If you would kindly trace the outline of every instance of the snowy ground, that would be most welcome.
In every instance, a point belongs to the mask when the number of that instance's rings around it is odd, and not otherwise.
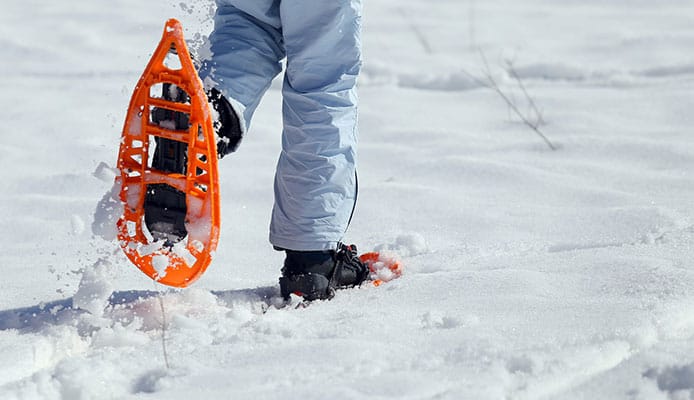
[[[125,110],[132,89],[170,16],[183,19],[190,39],[209,30],[209,3],[201,1],[184,8],[174,2],[146,2],[131,0],[54,2],[5,0],[0,11],[1,165],[4,191],[0,201],[0,251],[4,278],[0,295],[0,399],[380,398],[422,399],[694,399],[694,151],[694,55],[694,2],[688,0],[634,1],[382,0],[365,4],[365,66],[361,84],[360,204],[347,240],[367,249],[388,246],[399,252],[407,269],[403,278],[381,287],[340,292],[333,301],[314,304],[305,309],[274,309],[262,297],[275,294],[281,256],[266,241],[281,121],[279,85],[270,90],[240,151],[221,162],[223,230],[218,254],[208,272],[189,290],[172,291],[156,286],[127,262],[114,243],[93,238],[90,227],[96,204],[111,185],[93,176],[101,161],[113,165]],[[527,116],[530,109],[509,68],[508,61],[542,112],[545,123],[540,128],[560,149],[552,151],[510,111],[498,94],[478,82],[488,71]],[[166,308],[168,369],[162,351],[160,298]]]

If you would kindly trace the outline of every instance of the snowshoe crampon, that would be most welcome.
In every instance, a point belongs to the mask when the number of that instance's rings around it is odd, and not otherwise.
[[[175,18],[166,22],[162,38],[133,93],[123,129],[118,160],[120,191],[120,199],[124,206],[124,213],[117,223],[120,245],[129,259],[143,272],[158,282],[175,287],[185,287],[200,277],[210,263],[218,241],[220,221],[216,144],[211,113],[207,98],[185,43],[181,24]]]

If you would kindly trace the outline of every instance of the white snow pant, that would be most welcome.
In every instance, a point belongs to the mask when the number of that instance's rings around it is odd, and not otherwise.
[[[281,71],[281,59],[287,58],[287,66],[283,87],[283,121],[282,146],[275,177],[275,199],[270,226],[270,241],[275,247],[294,250],[326,250],[335,248],[347,229],[356,201],[357,96],[355,86],[361,65],[361,0],[217,0],[214,30],[210,36],[211,57],[203,63],[200,74],[208,86],[216,86],[243,116],[244,129],[249,126],[253,113],[271,82]]]

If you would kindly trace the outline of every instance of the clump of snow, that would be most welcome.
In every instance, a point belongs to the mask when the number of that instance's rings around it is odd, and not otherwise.
[[[137,208],[140,201],[141,193],[141,187],[138,185],[127,185],[126,188],[126,200],[128,207]]]
[[[422,327],[426,329],[453,329],[459,327],[462,323],[456,317],[452,317],[442,314],[439,310],[434,312],[427,312],[421,316],[421,321]]]
[[[387,282],[400,277],[402,273],[402,267],[401,262],[396,255],[383,253],[379,253],[377,260],[373,261],[369,264],[370,271],[370,279],[374,281]]]
[[[418,233],[399,234],[391,243],[387,243],[381,244],[375,247],[376,251],[400,257],[410,257],[420,255],[428,252],[428,247],[424,236]]]
[[[189,240],[202,244],[202,241],[207,242],[210,235],[210,231],[213,227],[211,219],[210,196],[199,198],[195,196],[189,196],[187,204],[188,210],[188,214],[197,217],[186,221],[185,225],[189,236]]]
[[[92,233],[96,236],[108,241],[113,241],[117,238],[118,232],[116,223],[123,214],[123,205],[120,200],[119,195],[121,187],[120,182],[115,181],[111,188],[102,198],[97,205],[94,214],[92,225]]]
[[[170,263],[169,255],[164,254],[157,254],[152,257],[152,266],[157,274],[157,278],[161,279],[161,278],[165,277],[167,273],[167,269]]]
[[[382,261],[379,261],[372,264],[371,267],[373,270],[371,277],[372,280],[378,280],[387,282],[397,277],[391,269],[389,269],[386,263]]]
[[[71,233],[75,235],[81,235],[85,230],[85,222],[79,215],[73,214],[70,219],[71,229]]]
[[[107,183],[111,183],[115,181],[116,176],[118,176],[118,170],[109,166],[108,164],[102,161],[97,166],[96,170],[91,174],[101,181]]]
[[[112,293],[113,287],[111,273],[112,263],[103,257],[90,267],[85,268],[80,281],[77,291],[73,297],[73,307],[81,309],[89,312],[95,316],[101,316],[104,310],[108,304],[108,300]]]
[[[205,208],[205,199],[195,196],[190,196],[187,200],[187,211],[190,215],[197,216],[202,216]]]
[[[189,267],[193,266],[197,260],[197,259],[191,252],[188,248],[189,245],[198,251],[202,251],[204,249],[204,245],[200,242],[196,240],[194,240],[189,243],[190,239],[180,241],[174,244],[172,248],[172,252],[184,260]]]
[[[165,242],[165,240],[160,240],[158,241],[152,241],[146,244],[131,242],[130,245],[134,247],[137,251],[140,256],[146,256],[152,254],[161,249]]]

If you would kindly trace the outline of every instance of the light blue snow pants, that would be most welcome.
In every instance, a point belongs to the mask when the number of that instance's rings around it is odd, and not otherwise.
[[[225,95],[243,118],[244,128],[248,127],[255,110],[273,78],[281,72],[281,60],[286,57],[287,65],[283,87],[283,120],[282,149],[277,166],[274,189],[275,199],[270,226],[270,241],[275,247],[294,250],[334,250],[347,229],[356,201],[357,96],[355,86],[361,65],[361,0],[217,0],[214,30],[210,36],[211,56],[203,65],[199,74],[208,86],[213,85]]]

